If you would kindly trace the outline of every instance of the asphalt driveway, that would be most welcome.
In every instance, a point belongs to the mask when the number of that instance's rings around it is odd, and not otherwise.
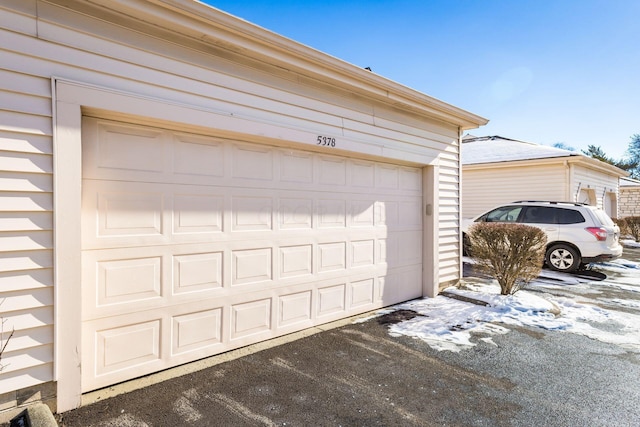
[[[520,327],[462,352],[438,352],[422,341],[403,336],[393,337],[388,334],[388,324],[413,316],[411,312],[400,311],[329,330],[177,378],[99,402],[58,416],[61,426],[450,426],[631,426],[640,424],[640,354],[622,351],[616,346],[573,334]]]
[[[457,352],[436,350],[422,340],[389,334],[389,326],[417,315],[409,309],[396,311],[357,322],[350,321],[261,351],[247,352],[244,356],[134,391],[109,398],[57,416],[60,425],[89,427],[122,426],[596,426],[640,426],[640,351],[616,344],[616,340],[603,340],[579,334],[520,325],[508,325],[509,332],[485,338],[475,335],[473,346]],[[584,280],[574,281],[553,276],[542,281],[537,292],[606,308],[618,307],[626,315],[640,315],[640,290],[635,284],[639,282],[633,272],[620,283],[603,281],[596,285]],[[640,249],[626,254],[640,262]],[[618,322],[610,333],[625,330]]]

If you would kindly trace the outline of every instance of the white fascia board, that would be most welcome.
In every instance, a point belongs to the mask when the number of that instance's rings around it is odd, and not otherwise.
[[[462,170],[470,170],[497,169],[500,168],[519,168],[525,166],[538,166],[542,165],[546,166],[556,164],[565,164],[568,158],[566,157],[555,157],[551,158],[528,159],[518,160],[510,160],[494,162],[467,164],[462,164]]]
[[[367,97],[459,126],[463,130],[472,129],[488,124],[487,119],[434,98],[361,68],[282,36],[200,2],[192,0],[88,0],[93,4],[134,17],[143,21],[193,38],[280,67],[288,69],[335,86],[339,86]]]
[[[590,157],[585,155],[581,155],[577,156],[573,156],[568,159],[569,163],[580,164],[587,168],[594,169],[606,174],[612,175],[618,178],[627,177],[629,173],[615,166],[605,162]]]
[[[612,175],[618,177],[624,177],[630,174],[617,167],[593,158],[582,155],[571,155],[573,156],[555,157],[533,159],[511,160],[499,162],[495,162],[468,164],[462,164],[463,170],[479,170],[486,169],[509,168],[528,166],[548,165],[559,164],[572,164],[581,165],[587,168],[594,169],[606,174]]]

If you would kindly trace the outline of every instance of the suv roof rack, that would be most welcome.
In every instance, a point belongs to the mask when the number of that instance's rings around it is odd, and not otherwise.
[[[587,203],[575,202],[553,201],[528,200],[522,200],[518,201],[511,202],[513,203],[544,203],[557,205],[561,204],[565,205],[582,206],[591,206]]]

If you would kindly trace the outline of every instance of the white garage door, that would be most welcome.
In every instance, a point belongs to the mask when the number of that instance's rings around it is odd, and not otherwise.
[[[416,168],[210,137],[85,117],[83,124],[82,290],[82,391],[95,389],[281,335],[421,295],[422,190],[421,170]]]

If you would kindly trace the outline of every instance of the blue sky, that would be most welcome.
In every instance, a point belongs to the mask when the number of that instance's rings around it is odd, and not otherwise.
[[[636,0],[320,0],[206,0],[208,4],[274,32],[355,65],[372,68],[373,72],[424,93],[489,119],[488,125],[470,132],[475,135],[496,135],[548,145],[560,142],[580,150],[591,144],[601,147],[609,157],[622,158],[633,134],[640,134],[640,1]]]

